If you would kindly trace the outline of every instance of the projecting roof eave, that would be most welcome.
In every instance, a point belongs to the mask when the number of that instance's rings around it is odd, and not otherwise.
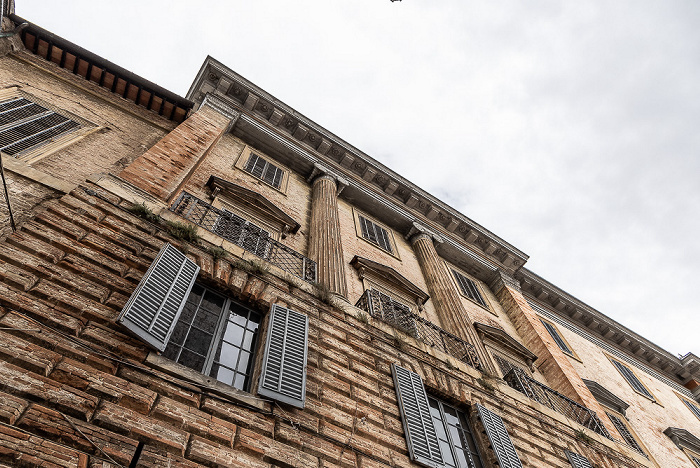
[[[410,213],[411,221],[419,220],[481,255],[486,261],[511,274],[527,261],[527,255],[456,210],[397,174],[369,156],[282,102],[211,57],[207,57],[186,96],[199,105],[207,94],[214,94],[226,99],[243,114],[232,131],[236,134],[257,128],[254,135],[276,135],[284,137],[278,152],[281,157],[289,154],[289,150],[308,153],[310,161],[302,161],[308,168],[299,168],[312,170],[314,162],[320,162],[344,177],[357,182],[369,193],[382,197],[391,205],[397,206],[404,212]],[[343,194],[354,193],[349,188]]]
[[[682,360],[667,351],[593,308],[527,269],[522,267],[515,275],[516,279],[520,282],[523,294],[542,304],[549,310],[560,315],[567,320],[585,329],[598,338],[617,348],[622,349],[646,364],[677,380],[681,378],[687,380],[693,376],[697,378],[700,374],[700,363],[696,357]]]
[[[192,102],[93,53],[14,14],[10,14],[9,18],[17,25],[24,23],[29,23],[21,32],[22,42],[28,51],[91,82],[166,118],[178,122],[183,121],[192,107]]]

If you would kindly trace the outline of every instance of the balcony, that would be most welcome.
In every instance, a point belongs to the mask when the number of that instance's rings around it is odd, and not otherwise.
[[[611,440],[612,438],[598,417],[595,412],[537,381],[524,374],[516,369],[513,369],[503,377],[509,386],[522,393],[541,404],[548,407],[587,428]]]
[[[316,263],[281,243],[269,237],[269,233],[249,222],[229,212],[218,209],[184,191],[176,200],[170,209],[174,213],[203,228],[235,244],[291,274],[311,283],[315,283],[317,279]]]
[[[482,368],[474,346],[471,344],[448,332],[431,322],[411,312],[408,307],[396,301],[384,299],[388,297],[374,290],[366,290],[355,305],[373,317],[383,321],[432,347],[450,355],[476,369]]]

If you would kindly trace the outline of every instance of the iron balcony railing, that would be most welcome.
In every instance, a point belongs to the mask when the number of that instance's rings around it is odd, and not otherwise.
[[[513,388],[524,394],[530,398],[554,410],[575,421],[581,425],[611,440],[612,438],[598,417],[595,412],[526,375],[521,371],[513,369],[504,376],[504,380]]]
[[[317,279],[317,267],[315,262],[270,237],[268,232],[240,217],[227,211],[216,208],[209,204],[184,191],[176,200],[170,209],[174,213],[204,228],[235,244],[278,267],[310,283],[315,283]]]
[[[482,369],[475,347],[471,344],[448,332],[431,322],[411,312],[409,308],[374,290],[366,290],[355,305],[357,307],[369,313],[372,317],[377,318],[385,322],[432,347],[436,348],[477,369]]]

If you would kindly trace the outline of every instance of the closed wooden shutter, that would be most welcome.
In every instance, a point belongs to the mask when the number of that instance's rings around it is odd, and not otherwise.
[[[489,440],[498,460],[499,468],[522,468],[522,464],[517,454],[501,417],[495,413],[478,404],[477,409]]]
[[[258,388],[259,394],[299,408],[304,408],[305,398],[306,370],[308,333],[308,317],[304,314],[295,311],[275,304],[271,308],[262,370]]]
[[[420,376],[396,364],[392,364],[392,371],[406,439],[411,460],[426,467],[436,468],[445,466],[441,452],[437,435],[430,412],[429,404],[422,380]]]
[[[566,455],[573,468],[593,468],[592,465],[587,458],[574,452],[566,451]]]
[[[165,244],[131,296],[121,312],[118,321],[140,338],[159,351],[163,351],[166,346],[199,271],[199,267],[182,253],[170,244]]]

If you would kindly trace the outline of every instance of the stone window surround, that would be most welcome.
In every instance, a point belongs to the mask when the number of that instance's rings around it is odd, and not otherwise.
[[[611,356],[606,353],[604,353],[611,362],[612,366],[615,370],[635,393],[654,403],[658,404],[662,406],[658,399],[654,394],[649,388],[649,386],[644,384],[635,370],[627,364],[618,359]],[[625,367],[632,373],[637,380],[647,391],[650,395],[647,395],[635,389],[614,363],[614,361]]]
[[[249,176],[271,188],[285,195],[287,195],[290,174],[290,170],[275,160],[264,153],[246,144],[232,167],[240,170]],[[272,164],[273,164],[283,172],[279,187],[276,187],[263,179],[257,177],[246,170],[246,165],[252,154],[256,155],[260,158]]]
[[[22,90],[17,85],[6,89],[0,90],[0,101],[3,101],[15,98],[24,98],[49,110],[55,112],[76,122],[81,126],[78,129],[61,135],[49,141],[40,143],[27,150],[23,151],[13,158],[26,162],[28,164],[33,164],[82,139],[88,135],[102,129],[103,128],[89,121],[70,112],[51,104],[45,100]]]
[[[583,360],[579,357],[574,348],[561,332],[559,328],[556,323],[538,314],[538,318],[542,321],[552,326],[560,338],[572,353],[568,353],[562,349],[562,351],[565,355],[578,361],[583,363]],[[549,332],[549,330],[546,331]]]
[[[399,260],[401,260],[399,255],[395,236],[394,235],[393,229],[380,222],[375,218],[370,216],[363,212],[362,212],[353,206],[352,208],[355,231],[358,238],[387,254]],[[379,245],[365,238],[362,234],[359,217],[362,217],[378,226],[386,231],[388,239],[392,249],[391,252],[386,250]]]

